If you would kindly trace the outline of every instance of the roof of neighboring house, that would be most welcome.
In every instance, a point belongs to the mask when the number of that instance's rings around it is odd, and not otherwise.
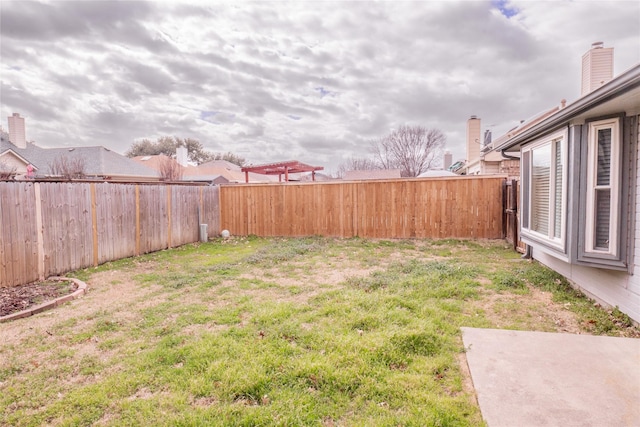
[[[446,170],[448,170],[454,173],[463,169],[466,163],[464,162],[466,161],[458,161],[454,163]]]
[[[11,149],[7,149],[5,150],[0,152],[0,160],[3,156],[7,156],[10,155],[16,158],[25,164],[25,166],[29,164],[29,161]],[[33,168],[36,169],[38,168]]]
[[[336,179],[332,177],[332,176],[321,173],[315,173],[315,180],[316,182],[325,181],[331,181]],[[299,179],[300,182],[309,182],[313,181],[313,178],[311,173],[308,173],[304,174],[300,174]]]
[[[185,181],[200,181],[211,182],[215,181],[222,182],[241,183],[245,182],[245,174],[241,171],[242,167],[235,164],[224,160],[214,160],[196,166],[190,165],[183,167],[183,172],[182,179]],[[138,156],[131,159],[159,172],[164,159],[176,160],[163,154],[158,155]],[[250,173],[249,176],[250,182],[270,182],[277,181],[277,177],[266,176]]]
[[[343,179],[346,180],[363,180],[386,179],[392,179],[401,178],[401,171],[397,169],[381,169],[379,170],[354,170],[345,172]]]
[[[205,167],[215,167],[224,168],[230,170],[241,171],[242,167],[238,165],[225,160],[214,160],[207,162],[203,163],[198,166]]]
[[[221,175],[191,175],[187,177],[183,176],[183,181],[207,182],[213,182],[214,184],[227,183],[231,182],[228,179]]]
[[[505,159],[501,151],[503,145],[504,145],[513,137],[521,133],[554,114],[560,110],[560,106],[555,106],[552,108],[543,110],[522,121],[517,125],[482,148],[480,157],[484,162],[500,161]],[[565,102],[563,99],[561,102]]]
[[[40,175],[50,174],[50,165],[61,156],[71,159],[83,159],[85,173],[90,176],[106,176],[155,178],[159,176],[157,172],[139,164],[130,159],[101,146],[64,148],[43,148],[29,142],[25,148],[20,148],[8,141],[0,138],[0,155],[10,150],[32,164],[38,171]]]
[[[194,177],[199,177],[203,180],[211,180],[210,177],[222,176],[230,182],[235,183],[245,183],[245,175],[242,171],[242,167],[224,160],[215,160],[196,166],[187,166],[182,177],[186,180],[196,179]],[[261,175],[249,172],[249,182],[274,182],[278,180],[277,177]]]
[[[450,171],[446,170],[429,170],[427,171],[422,173],[417,177],[438,177],[455,176],[459,176],[459,175]]]
[[[610,114],[616,111],[629,110],[638,111],[640,104],[640,63],[595,90],[580,98],[571,104],[549,116],[507,140],[502,146],[495,148],[503,151],[517,149],[523,144],[530,142],[542,133],[550,132],[566,125],[569,120],[581,119],[588,114],[594,116]]]
[[[163,154],[158,155],[142,156],[137,156],[130,159],[144,166],[152,169],[156,171],[160,172],[164,162],[168,160],[172,161],[177,163],[176,160],[170,157]]]

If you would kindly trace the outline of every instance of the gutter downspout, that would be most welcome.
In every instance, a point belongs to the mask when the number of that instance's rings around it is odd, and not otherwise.
[[[507,159],[516,160],[520,160],[520,157],[513,156],[508,154],[506,154],[506,149],[501,149],[501,155]]]

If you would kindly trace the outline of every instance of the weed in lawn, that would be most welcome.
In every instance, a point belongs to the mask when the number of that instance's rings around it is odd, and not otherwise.
[[[219,263],[221,264],[216,264],[205,268],[204,271],[200,271],[197,273],[205,274],[209,273],[213,274],[217,276],[226,277],[231,277],[235,276],[239,274],[239,270],[237,265],[228,263]]]
[[[424,332],[419,333],[401,334],[394,335],[378,350],[375,353],[372,360],[373,363],[381,363],[391,369],[395,369],[404,370],[412,360],[412,356],[432,356],[436,355],[441,351],[443,346],[442,339],[438,336]]]
[[[414,295],[419,294],[423,297],[438,298],[450,298],[467,299],[476,297],[479,284],[471,278],[475,275],[475,269],[466,266],[437,261],[422,261],[415,258],[406,262],[393,263],[385,271],[376,271],[367,277],[349,277],[346,281],[347,285],[369,292],[386,288],[391,284],[409,289]]]
[[[74,317],[71,318],[67,319],[66,319],[60,322],[55,325],[55,329],[63,330],[69,328],[75,327],[78,323],[78,319]]]
[[[16,361],[12,361],[6,366],[0,367],[0,382],[4,381],[11,377],[21,373],[22,371],[22,365]]]
[[[285,261],[289,261],[298,256],[307,254],[313,252],[319,251],[325,247],[327,243],[327,239],[317,238],[291,239],[275,239],[271,245],[267,245],[261,248],[254,253],[244,259],[244,261],[250,264],[269,264],[280,263]]]
[[[501,270],[494,273],[492,279],[493,288],[500,290],[508,290],[512,292],[524,294],[528,293],[528,288],[524,277],[520,273],[520,269],[513,272]]]
[[[206,279],[200,282],[197,286],[198,290],[202,291],[206,291],[219,285],[222,283],[222,279],[218,278],[213,278],[215,279]]]

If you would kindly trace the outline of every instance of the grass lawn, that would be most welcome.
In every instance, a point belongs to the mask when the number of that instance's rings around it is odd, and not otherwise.
[[[640,334],[619,311],[605,311],[572,290],[560,276],[536,263],[524,260],[501,241],[376,241],[357,239],[277,239],[241,238],[191,245],[112,263],[71,274],[89,283],[87,296],[48,312],[0,326],[0,425],[50,425],[345,426],[473,426],[484,425],[467,375],[460,326],[636,336]]]

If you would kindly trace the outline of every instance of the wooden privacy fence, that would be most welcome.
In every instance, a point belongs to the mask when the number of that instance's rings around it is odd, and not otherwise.
[[[74,182],[0,182],[0,286],[17,286],[73,270],[97,265],[109,261],[199,241],[199,223],[207,223],[210,235],[219,233],[219,188],[207,186],[123,184]]]
[[[310,183],[305,184],[222,186],[220,190],[221,227],[236,235],[281,236],[302,236],[317,235],[343,237],[400,238],[503,238],[503,176],[485,177],[471,177],[408,179],[384,181],[340,182]]]

